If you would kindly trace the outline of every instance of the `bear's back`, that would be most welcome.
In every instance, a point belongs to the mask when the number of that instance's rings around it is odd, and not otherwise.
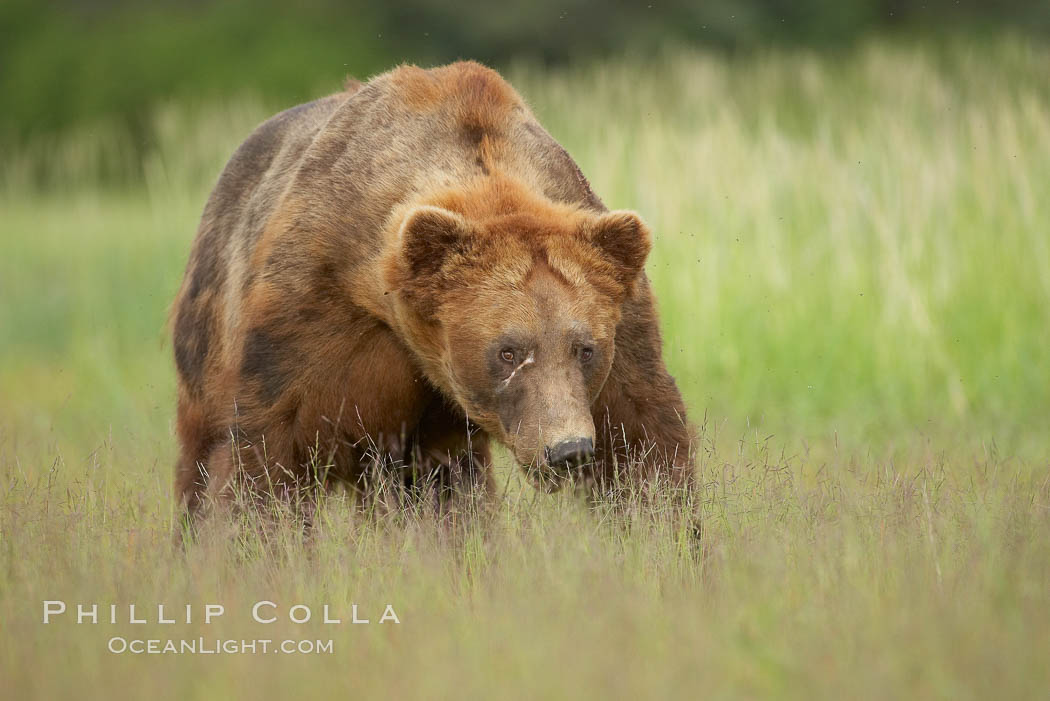
[[[553,201],[575,204],[600,211],[605,209],[570,156],[541,126],[514,89],[496,72],[474,62],[461,62],[429,70],[404,65],[372,79],[337,108],[303,154],[291,191],[309,202],[311,211],[327,214],[336,209],[344,233],[355,239],[348,244],[373,244],[392,211],[427,192],[458,188],[497,169],[516,178]]]
[[[236,270],[249,260],[275,214],[298,219],[297,234],[337,237],[356,256],[365,256],[379,244],[378,235],[391,212],[424,191],[456,187],[495,168],[514,176],[553,201],[571,203],[599,211],[605,209],[570,156],[540,125],[513,88],[497,73],[474,62],[461,62],[433,70],[404,65],[362,84],[354,82],[343,92],[285,110],[259,126],[233,154],[209,199],[201,221],[194,257],[201,268],[216,267],[207,278],[222,278],[222,268],[245,280]]]

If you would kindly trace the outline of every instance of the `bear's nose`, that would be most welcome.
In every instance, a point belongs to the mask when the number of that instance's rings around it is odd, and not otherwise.
[[[546,450],[548,464],[557,467],[575,466],[589,461],[593,456],[593,441],[589,438],[578,438],[561,442]]]

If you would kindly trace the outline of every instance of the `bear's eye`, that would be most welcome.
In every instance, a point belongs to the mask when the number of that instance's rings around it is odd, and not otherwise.
[[[505,348],[500,351],[500,358],[505,362],[509,363],[513,363],[515,359],[515,354],[513,350],[509,348]]]
[[[587,362],[591,360],[593,356],[594,352],[593,348],[584,346],[579,351],[579,357],[582,362]]]

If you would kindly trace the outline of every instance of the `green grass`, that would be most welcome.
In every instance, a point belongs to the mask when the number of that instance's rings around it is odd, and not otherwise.
[[[591,511],[568,495],[538,495],[502,466],[509,493],[493,524],[458,541],[413,517],[370,522],[354,515],[341,494],[326,500],[310,543],[294,528],[208,539],[184,555],[171,549],[174,380],[165,320],[207,191],[232,148],[274,107],[245,98],[209,105],[168,105],[153,116],[159,142],[142,163],[143,182],[123,191],[94,185],[101,161],[119,169],[132,152],[120,130],[90,127],[5,155],[0,178],[0,674],[11,697],[286,697],[300,693],[448,697],[712,696],[1017,698],[1043,695],[1050,684],[1050,363],[1046,362],[1050,308],[1050,49],[1006,38],[983,46],[960,41],[934,46],[871,42],[845,54],[778,53],[736,60],[678,51],[646,63],[624,60],[551,73],[520,65],[506,73],[579,163],[608,205],[639,209],[658,236],[648,269],[660,298],[667,359],[703,432],[698,461],[704,557],[694,558],[665,518],[650,519],[640,504],[624,516]],[[39,622],[44,599],[143,605],[224,603],[228,613],[216,623],[141,626]],[[131,656],[105,651],[111,637],[333,639],[332,655]],[[258,599],[336,609],[345,621],[352,601],[374,620],[393,603],[402,625],[254,624],[247,612]]]

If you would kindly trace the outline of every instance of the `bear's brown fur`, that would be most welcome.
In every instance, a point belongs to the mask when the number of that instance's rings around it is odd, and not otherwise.
[[[192,513],[207,495],[223,499],[243,477],[269,488],[293,488],[325,478],[360,484],[373,464],[405,480],[428,474],[446,485],[477,491],[491,489],[489,437],[502,441],[542,484],[554,484],[594,448],[594,458],[579,469],[600,480],[627,466],[634,479],[659,476],[678,486],[691,481],[690,436],[682,399],[663,362],[654,299],[642,268],[651,243],[648,230],[635,213],[607,211],[567,153],[540,126],[514,90],[495,72],[471,61],[430,70],[405,65],[362,84],[350,80],[345,91],[283,112],[261,125],[233,154],[206,206],[172,316],[178,388],[176,495]]]

